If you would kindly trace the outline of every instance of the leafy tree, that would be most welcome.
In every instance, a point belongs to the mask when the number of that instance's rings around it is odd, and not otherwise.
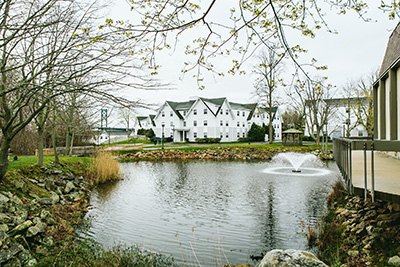
[[[253,123],[251,126],[250,130],[248,132],[247,137],[249,142],[264,142],[265,140],[265,128],[256,124],[257,123]]]

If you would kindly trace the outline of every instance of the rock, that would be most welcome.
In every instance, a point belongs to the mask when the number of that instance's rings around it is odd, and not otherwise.
[[[62,171],[58,169],[56,169],[53,171],[54,172],[52,173],[57,175],[62,173]]]
[[[19,197],[15,195],[11,198],[11,200],[12,202],[18,205],[22,205],[23,203]]]
[[[20,260],[17,258],[12,258],[12,259],[7,262],[7,263],[2,266],[6,267],[20,267],[22,266]]]
[[[22,191],[24,193],[26,193],[28,190],[28,188],[25,182],[24,181],[16,180],[15,179],[14,184],[15,188]]]
[[[389,257],[388,263],[389,265],[394,266],[400,266],[400,257],[396,255],[397,256],[394,256],[390,258]]]
[[[51,205],[53,200],[50,198],[40,198],[39,201],[40,204],[45,205]]]
[[[8,232],[9,228],[7,224],[0,224],[0,232]]]
[[[353,257],[357,257],[359,255],[359,251],[355,250],[350,250],[346,253],[350,256]]]
[[[50,191],[52,191],[56,190],[56,186],[53,178],[47,178],[45,184],[45,188]]]
[[[64,192],[65,194],[69,194],[74,188],[75,190],[75,186],[73,182],[69,181],[68,183],[67,181],[66,187],[65,185]]]
[[[19,244],[14,244],[8,249],[2,249],[0,252],[0,264],[1,264],[8,261],[20,252],[24,250],[23,246]]]
[[[36,236],[41,231],[39,227],[35,226],[31,226],[33,227],[29,227],[27,231],[26,236],[27,237],[29,238],[30,237]]]
[[[6,196],[0,193],[0,203],[7,203],[9,200],[10,199]]]
[[[52,203],[53,205],[58,203],[60,200],[60,198],[58,194],[54,192],[51,192],[51,197],[50,197],[52,201]]]
[[[36,265],[37,264],[37,260],[35,259],[30,259],[26,265],[27,267],[31,267]]]
[[[4,213],[0,213],[0,223],[3,224],[11,223],[14,220],[11,217]]]
[[[13,229],[12,230],[11,232],[14,234],[25,231],[27,229],[33,224],[32,221],[28,220],[26,221],[21,224],[17,226]]]
[[[299,267],[297,266],[306,267],[329,267],[313,255],[312,253],[304,251],[289,249],[291,250],[273,250],[267,253],[259,265],[259,267]]]

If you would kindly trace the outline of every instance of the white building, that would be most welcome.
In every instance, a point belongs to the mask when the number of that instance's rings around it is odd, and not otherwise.
[[[355,112],[358,112],[358,108],[362,106],[366,107],[369,103],[370,100],[365,97],[363,98],[341,98],[323,99],[325,105],[329,105],[329,114],[327,120],[327,124],[323,128],[324,134],[328,134],[329,137],[333,137],[356,136],[368,136],[368,133],[364,126],[359,123],[359,119]],[[311,135],[311,131],[306,124],[305,134]],[[359,112],[358,116],[364,116],[366,115]],[[313,129],[313,130],[315,134],[315,129]]]
[[[253,122],[261,126],[268,123],[267,109],[259,108],[256,103],[246,104],[242,104],[230,102],[225,98],[219,98],[209,99],[200,97],[196,99],[184,102],[178,102],[166,101],[159,109],[153,120],[155,125],[153,129],[157,137],[172,137],[174,142],[194,141],[198,138],[221,138],[221,142],[232,142],[236,141],[241,137],[245,137]],[[273,124],[275,128],[275,132],[276,140],[280,140],[282,135],[282,121],[277,108],[274,108],[274,117]]]

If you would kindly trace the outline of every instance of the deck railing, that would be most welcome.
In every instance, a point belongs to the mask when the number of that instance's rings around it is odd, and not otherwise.
[[[375,199],[375,168],[374,151],[385,151],[391,152],[400,151],[400,141],[378,140],[373,140],[372,138],[360,137],[353,137],[351,138],[333,138],[333,151],[335,160],[342,175],[348,187],[349,193],[353,194],[354,192],[352,172],[352,151],[357,150],[364,150],[364,156],[363,166],[364,172],[364,199],[367,199],[368,191],[367,181],[370,174],[371,179],[371,195],[373,203]],[[371,172],[368,175],[367,163],[368,158],[367,156],[369,150],[370,152]]]

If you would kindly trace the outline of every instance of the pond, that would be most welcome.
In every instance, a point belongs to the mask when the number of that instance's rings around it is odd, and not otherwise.
[[[326,208],[326,197],[331,191],[331,186],[338,178],[338,171],[334,162],[325,163],[320,168],[324,169],[323,175],[304,175],[293,173],[281,174],[274,172],[265,172],[266,168],[275,166],[273,162],[251,162],[188,161],[190,162],[141,162],[120,164],[124,179],[115,183],[98,186],[93,192],[91,198],[91,208],[87,214],[90,224],[87,235],[107,247],[120,244],[136,245],[174,257],[175,261],[188,265],[221,266],[228,261],[235,264],[253,263],[249,255],[259,255],[274,248],[289,249],[307,249],[306,238],[306,226],[315,224]]]

